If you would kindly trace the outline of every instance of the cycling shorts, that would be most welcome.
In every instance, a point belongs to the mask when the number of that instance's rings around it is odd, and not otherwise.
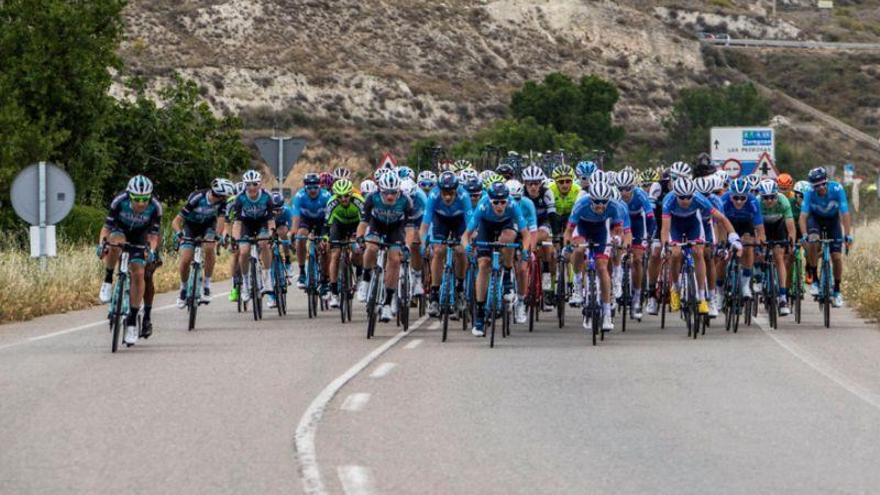
[[[807,229],[809,235],[816,235],[830,239],[835,239],[842,240],[843,234],[839,217],[818,217],[814,215],[809,215],[807,221]],[[831,252],[836,253],[842,252],[842,242],[838,241],[830,244]]]
[[[755,234],[755,227],[753,221],[749,219],[747,220],[731,219],[730,221],[733,226],[735,231],[738,235],[743,236],[747,235],[754,236]]]
[[[588,242],[598,244],[593,250],[596,259],[609,259],[611,250],[608,244],[609,233],[605,222],[578,222],[573,234],[573,239],[582,239]],[[574,241],[575,245],[581,241]]]
[[[345,224],[337,222],[330,225],[329,236],[329,240],[337,242],[350,240],[356,232],[358,224],[354,223]]]
[[[405,243],[406,223],[402,221],[390,224],[379,222],[374,219],[369,223],[369,233],[365,236],[367,239],[376,240],[391,244],[397,244],[399,245],[388,249],[400,249]]]
[[[306,229],[310,233],[317,235],[322,234],[324,227],[324,217],[318,217],[314,218],[306,217],[300,217],[299,229]]]
[[[117,236],[121,236],[125,237],[125,242],[135,245],[147,246],[146,231],[144,230],[130,231],[128,232],[117,229],[112,229],[110,235],[112,237]],[[146,264],[146,249],[142,248],[127,247],[125,248],[129,255],[129,263]],[[117,241],[110,239],[111,244]]]
[[[672,242],[680,242],[691,241],[706,242],[706,232],[702,221],[696,214],[688,217],[680,217],[672,216],[670,219],[670,238]]]
[[[182,230],[184,237],[194,239],[201,238],[205,241],[211,241],[215,240],[217,236],[215,231],[216,225],[216,221],[203,224],[193,223],[185,221]],[[191,241],[181,241],[180,248],[183,249],[192,249],[193,245]]]
[[[265,238],[269,236],[268,221],[241,221],[241,235],[238,242],[239,244],[248,243],[253,238]]]
[[[779,221],[771,223],[764,223],[766,237],[768,241],[784,241],[789,238],[786,223],[784,219],[779,220]]]
[[[477,242],[497,242],[501,233],[506,230],[514,230],[514,223],[512,217],[505,221],[499,222],[494,222],[486,220],[481,220],[478,229]],[[492,249],[488,247],[483,247],[477,246],[477,257],[491,257],[492,253]]]
[[[445,240],[451,237],[454,238],[461,239],[466,229],[466,222],[464,216],[449,217],[435,216],[431,228],[432,235],[434,239]]]

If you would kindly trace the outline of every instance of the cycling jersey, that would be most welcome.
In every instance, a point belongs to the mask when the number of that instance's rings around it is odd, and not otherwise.
[[[282,205],[275,215],[275,219],[276,227],[284,226],[290,228],[292,224],[292,208],[288,205]]]
[[[655,221],[653,205],[647,193],[640,189],[634,187],[630,201],[625,201],[632,226],[633,239],[634,245],[640,245],[644,241],[653,233],[655,226]]]
[[[301,219],[318,220],[323,220],[325,216],[327,205],[331,198],[331,193],[321,188],[315,198],[310,197],[306,189],[306,187],[298,191],[291,202],[292,206],[292,212],[294,217],[301,217]]]
[[[577,184],[573,184],[567,195],[562,195],[556,183],[552,181],[549,186],[549,190],[554,194],[556,211],[562,218],[569,216],[573,210],[582,188]]]
[[[410,196],[410,198],[413,204],[414,216],[413,226],[417,228],[421,226],[422,220],[428,200],[428,199],[425,193],[419,189],[415,189]]]
[[[122,192],[117,195],[111,203],[108,215],[105,220],[105,225],[110,231],[125,234],[127,242],[134,244],[144,244],[146,235],[160,234],[162,207],[156,198],[152,197],[144,210],[139,213],[134,210],[128,192]]]
[[[466,230],[470,232],[478,230],[477,242],[495,242],[500,234],[505,230],[516,229],[521,231],[527,227],[521,208],[515,201],[509,200],[501,214],[496,214],[489,198],[482,198],[473,213]],[[491,256],[492,249],[477,246],[477,257]]]
[[[719,243],[719,240],[715,238],[715,231],[714,229],[715,221],[714,217],[703,218],[703,224],[706,235],[706,239],[708,243],[713,244]],[[715,194],[704,195],[717,211],[723,211],[723,206],[720,196]]]
[[[233,206],[236,199],[237,195],[234,195],[226,199],[226,204],[224,208],[226,220],[227,222],[231,223],[235,221],[235,216]]]
[[[696,193],[686,207],[682,206],[675,194],[667,193],[662,202],[662,212],[663,218],[670,218],[670,240],[674,242],[693,241],[703,241],[707,240],[706,228],[702,220],[711,217],[716,210],[712,203],[702,194]]]
[[[526,192],[523,196],[523,198],[529,198],[532,202],[536,212],[536,220],[539,225],[549,225],[549,215],[557,213],[554,193],[548,188],[542,185],[539,191],[537,197],[532,197]]]
[[[763,218],[765,224],[781,222],[787,219],[793,219],[793,214],[790,202],[783,193],[777,193],[777,201],[769,207],[765,201],[761,200],[761,210]]]
[[[752,195],[748,195],[748,198],[741,208],[737,208],[733,202],[731,193],[727,192],[722,197],[723,212],[728,219],[733,223],[746,221],[755,226],[764,224],[762,210],[757,199]]]
[[[598,258],[607,258],[610,253],[607,244],[611,228],[621,226],[626,230],[630,229],[629,218],[625,205],[619,202],[609,201],[602,213],[596,213],[593,209],[594,204],[591,198],[587,196],[576,203],[568,219],[568,225],[575,228],[573,237],[580,238],[599,245],[592,250]]]
[[[236,221],[253,224],[266,222],[274,217],[273,210],[278,207],[274,203],[270,194],[266,190],[261,190],[256,198],[252,199],[245,193],[237,195],[232,207]]]
[[[215,224],[218,217],[225,216],[228,203],[222,200],[211,203],[208,198],[208,190],[192,192],[179,214],[188,224],[211,225]]]
[[[828,181],[825,195],[820,195],[816,192],[815,188],[806,192],[801,207],[801,212],[813,216],[828,218],[848,213],[848,204],[845,190],[839,183],[832,181]]]
[[[415,214],[412,200],[404,194],[399,194],[396,200],[390,205],[384,203],[381,193],[377,191],[365,198],[364,204],[362,221],[372,225],[379,224],[391,225],[404,224],[408,226],[412,226],[415,219]]]
[[[528,229],[532,232],[537,231],[537,218],[536,209],[532,200],[525,196],[520,199],[514,201],[520,208],[524,219]]]
[[[325,225],[342,224],[347,225],[360,223],[361,218],[364,205],[364,199],[358,194],[351,194],[348,205],[343,205],[337,195],[332,196],[327,205],[325,211]]]
[[[443,200],[439,189],[435,188],[428,197],[423,216],[423,223],[431,226],[430,232],[434,239],[447,239],[452,233],[456,237],[461,237],[472,214],[472,208],[471,201],[467,192],[460,188],[456,191],[456,195],[450,204],[446,204]]]

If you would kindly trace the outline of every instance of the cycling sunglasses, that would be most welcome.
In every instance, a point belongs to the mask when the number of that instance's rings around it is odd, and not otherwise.
[[[730,198],[734,201],[739,201],[737,202],[746,201],[748,198],[748,196],[742,195],[734,195]]]
[[[143,195],[129,194],[129,197],[132,202],[143,203],[147,202],[150,200],[151,196],[150,194]]]
[[[823,188],[827,187],[827,181],[823,181],[825,182],[816,183],[812,184],[812,187],[815,188]]]
[[[491,199],[491,204],[496,206],[499,205],[506,205],[508,201],[509,200],[503,199],[493,199],[492,201]]]
[[[592,200],[592,203],[596,206],[607,206],[607,205],[609,202],[609,200]]]
[[[773,195],[762,195],[762,199],[766,201],[775,200],[777,200],[778,199],[776,194],[771,194]]]
[[[677,199],[683,201],[688,201],[692,200],[694,196],[692,195],[681,195],[677,196]]]
[[[386,196],[393,196],[398,194],[400,192],[397,190],[382,190],[381,193]]]
[[[309,185],[304,188],[308,191],[313,191],[318,189],[321,187],[318,185]]]
[[[618,188],[621,193],[625,193],[630,192],[634,190],[634,186],[623,186]]]
[[[555,182],[558,184],[572,184],[573,181],[570,179],[563,179],[561,180],[556,180]]]
[[[247,187],[260,187],[261,183],[259,182],[249,182],[245,183]]]

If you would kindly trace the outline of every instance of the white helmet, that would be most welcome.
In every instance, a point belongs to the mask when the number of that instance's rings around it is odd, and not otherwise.
[[[136,195],[148,195],[153,193],[153,184],[151,180],[142,175],[136,175],[129,180],[127,187],[127,192]]]
[[[724,174],[724,176],[717,174],[713,175],[714,182],[713,185],[713,191],[722,190],[725,186],[726,182],[726,178],[725,178],[727,174]]]
[[[726,170],[720,169],[716,171],[714,175],[718,177],[722,182],[726,182],[728,180],[729,176],[728,172]]]
[[[215,196],[224,197],[232,196],[236,193],[236,189],[234,184],[230,180],[223,178],[215,178],[211,184],[211,190]]]
[[[708,175],[694,179],[695,188],[699,192],[705,194],[709,194],[715,190],[716,188],[717,179],[715,175]]]
[[[412,180],[413,179],[408,177],[400,180],[400,188],[403,193],[408,196],[412,194],[416,190],[417,186],[416,182]]]
[[[607,201],[613,198],[613,190],[611,186],[601,180],[600,182],[591,182],[589,189],[589,195],[591,199],[601,201]]]
[[[696,190],[696,186],[693,180],[687,177],[680,177],[673,182],[672,191],[677,196],[691,196],[695,194]]]
[[[475,170],[471,169],[462,169],[459,174],[459,179],[462,183],[466,183],[473,179],[480,180],[478,174]]]
[[[635,176],[634,172],[630,169],[625,169],[617,174],[616,181],[616,185],[619,187],[630,187],[634,186],[635,182]]]
[[[487,179],[495,174],[496,173],[492,170],[488,170],[488,169],[479,173],[479,176],[480,182],[485,182],[486,180]]]
[[[546,177],[543,170],[537,166],[533,165],[525,168],[522,173],[522,177],[524,181],[529,182],[543,181]]]
[[[515,179],[511,179],[505,182],[511,196],[518,200],[522,197],[523,193],[524,187],[522,183]]]
[[[244,193],[246,189],[246,184],[242,181],[235,183],[235,194],[240,194]]]
[[[614,171],[607,171],[605,174],[605,182],[612,186],[616,185],[616,183],[618,172]]]
[[[376,183],[372,180],[366,179],[360,183],[359,188],[362,195],[366,196],[378,190]]]
[[[759,176],[754,174],[750,174],[745,177],[746,182],[748,183],[751,190],[753,191],[757,189],[761,181],[760,177]]]
[[[766,196],[773,195],[778,193],[778,185],[776,181],[771,179],[766,179],[761,181],[758,188],[761,195]]]
[[[678,161],[672,164],[669,171],[670,178],[673,180],[683,177],[692,178],[692,170],[689,164],[684,162]]]
[[[243,174],[242,178],[243,182],[248,183],[259,183],[262,181],[262,177],[260,173],[256,170],[248,170]]]
[[[589,177],[591,184],[596,183],[607,183],[608,173],[602,170],[597,170]]]
[[[421,183],[424,182],[422,181],[436,183],[437,179],[437,175],[433,172],[429,170],[424,170],[418,174],[418,182]]]
[[[378,182],[378,186],[381,191],[399,191],[401,187],[401,181],[399,177],[396,173],[386,173],[379,178]]]
[[[351,171],[343,167],[338,167],[332,171],[332,176],[334,180],[345,179],[350,179],[351,175]]]

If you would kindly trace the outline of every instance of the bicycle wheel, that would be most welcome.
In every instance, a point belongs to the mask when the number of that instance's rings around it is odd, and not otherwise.
[[[665,329],[667,304],[668,296],[668,288],[666,283],[663,279],[664,277],[659,281],[658,294],[660,307],[661,325],[660,324],[661,329]]]
[[[702,315],[699,311],[697,293],[698,287],[696,283],[696,275],[693,268],[689,268],[687,272],[688,280],[688,299],[689,311],[691,315],[691,324],[693,332],[692,338],[696,339],[700,331],[700,327],[702,319]]]
[[[113,301],[110,319],[111,333],[111,353],[117,352],[119,342],[121,333],[121,329],[123,325],[123,305],[125,278],[125,274],[120,274],[117,280],[117,284]]]
[[[767,293],[768,300],[767,308],[770,327],[774,329],[778,329],[778,299],[777,274],[774,261],[771,265],[767,282],[768,286]]]
[[[411,298],[411,282],[409,269],[410,267],[408,261],[401,264],[400,290],[397,295],[399,301],[398,306],[398,317],[405,333],[409,328],[409,318]]]
[[[790,299],[793,306],[794,318],[797,324],[801,324],[801,302],[803,290],[803,276],[801,260],[797,254],[793,265],[791,282]]]
[[[378,304],[379,292],[377,277],[378,276],[374,273],[372,278],[369,284],[367,302],[366,307],[368,320],[367,337],[369,339],[373,337],[376,324]]]
[[[496,294],[495,285],[500,282],[497,280],[498,274],[494,272],[490,274],[490,280],[487,292],[486,306],[485,314],[488,319],[488,323],[490,327],[490,348],[494,348],[496,324],[496,304],[495,300]]]
[[[201,290],[199,282],[200,274],[200,266],[194,263],[191,267],[189,281],[187,285],[187,307],[189,312],[188,327],[188,331],[192,331],[195,327],[198,308],[199,305],[196,297],[197,291]]]
[[[830,263],[823,260],[822,275],[821,283],[822,289],[823,320],[825,328],[830,328],[831,298],[831,272]]]
[[[557,265],[557,279],[555,296],[556,298],[557,314],[558,324],[559,328],[563,328],[565,324],[566,286],[566,280],[565,273],[568,266],[561,260]]]
[[[598,302],[591,297],[591,301],[590,304],[591,308],[589,312],[591,321],[592,339],[592,345],[595,346],[597,345],[597,339],[601,334],[601,329],[599,320],[600,316],[600,311],[595,308],[598,306]]]
[[[259,282],[256,264],[253,259],[251,260],[250,267],[250,287],[252,311],[254,319],[257,322],[261,317],[261,311]]]
[[[623,334],[626,330],[627,320],[632,316],[631,314],[632,310],[631,297],[629,265],[625,262],[622,268],[623,272],[621,306],[620,310],[621,320],[621,330]]]
[[[337,269],[337,280],[336,284],[339,301],[339,307],[341,320],[343,324],[346,322],[346,312],[348,288],[348,282],[347,278],[348,274],[346,256],[344,251],[340,253]]]
[[[234,278],[233,283],[233,287],[237,290],[238,296],[236,301],[237,305],[237,312],[240,313],[248,311],[245,305],[244,307],[243,299],[241,293],[241,275],[239,275],[238,278]]]

